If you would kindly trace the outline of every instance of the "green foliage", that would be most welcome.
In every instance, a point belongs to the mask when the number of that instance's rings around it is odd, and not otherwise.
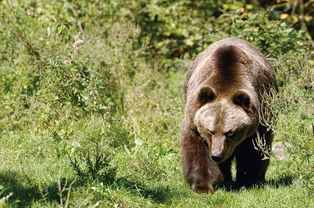
[[[313,96],[312,92],[314,79],[312,67],[311,65],[302,59],[289,56],[283,56],[278,58],[278,62],[285,62],[285,65],[276,65],[279,78],[277,79],[282,86],[279,94],[273,105],[274,110],[278,115],[278,119],[276,123],[278,138],[291,147],[288,149],[294,161],[298,164],[296,169],[302,169],[306,163],[313,164],[313,157],[311,156],[314,152],[314,142],[310,139],[313,135],[313,111],[309,109],[313,109]],[[312,169],[313,165],[307,168],[307,174],[298,177],[304,177],[309,179],[314,177]],[[307,184],[313,189],[313,182]]]
[[[304,33],[292,28],[285,22],[272,19],[275,10],[264,13],[258,1],[191,1],[187,0],[173,1],[134,1],[62,1],[0,1],[0,106],[0,206],[9,207],[197,207],[239,207],[312,206],[314,202],[310,195],[313,190],[313,143],[312,139],[313,110],[313,57]],[[279,117],[273,122],[276,135],[274,141],[285,143],[289,154],[284,162],[273,157],[265,187],[236,191],[220,189],[211,197],[192,194],[182,176],[179,148],[179,132],[183,114],[182,87],[188,65],[195,56],[213,42],[231,36],[247,39],[268,56],[277,74],[280,95],[270,100],[273,112]]]
[[[269,19],[269,12],[262,12],[264,13],[259,13],[248,16],[242,17],[238,16],[233,19],[233,23],[230,28],[230,34],[241,39],[244,39],[250,42],[260,49],[262,53],[267,55],[271,57],[276,57],[288,53],[297,53],[301,54],[306,52],[306,44],[305,39],[304,32],[300,31],[297,31],[290,27],[284,22],[276,21]]]
[[[110,163],[111,159],[110,156],[109,156],[102,152],[100,148],[98,143],[96,143],[94,148],[89,148],[85,154],[83,153],[77,155],[79,156],[74,156],[74,157],[69,155],[71,165],[78,177],[81,179],[91,178],[93,180],[99,180],[107,184],[109,184],[113,182],[115,178],[115,172],[114,168],[110,167]]]
[[[179,57],[187,53],[191,55],[195,55],[203,49],[203,38],[202,38],[206,31],[206,25],[199,27],[200,25],[205,24],[210,18],[210,17],[219,13],[219,6],[220,2],[214,1],[202,1],[198,2],[184,1],[161,1],[157,0],[152,2],[150,5],[146,5],[136,16],[136,20],[141,27],[142,31],[140,38],[144,40],[148,38],[153,51],[158,55],[163,55],[170,58],[173,57]]]

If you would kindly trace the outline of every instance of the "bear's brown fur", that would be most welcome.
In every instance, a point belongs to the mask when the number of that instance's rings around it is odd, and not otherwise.
[[[184,174],[192,189],[199,193],[210,193],[214,191],[213,184],[218,182],[232,180],[231,173],[231,162],[235,157],[237,165],[236,183],[242,186],[249,186],[264,181],[269,160],[263,158],[263,152],[254,148],[253,141],[259,133],[261,138],[265,138],[266,146],[270,149],[272,138],[272,132],[259,121],[259,114],[265,110],[265,106],[260,105],[265,95],[272,90],[276,91],[277,87],[274,72],[264,56],[253,46],[246,41],[234,38],[229,38],[214,43],[197,56],[189,69],[184,87],[185,105],[185,117],[182,125],[181,136],[181,149]]]

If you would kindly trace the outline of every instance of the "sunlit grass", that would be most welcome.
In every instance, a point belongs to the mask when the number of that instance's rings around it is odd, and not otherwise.
[[[101,19],[89,22],[89,18],[102,17],[98,4],[84,2],[91,7],[84,7],[91,15],[85,17],[85,26],[83,34],[85,42],[80,45],[75,44],[74,36],[78,34],[81,24],[71,11],[71,5],[52,3],[54,10],[44,6],[38,6],[38,11],[26,10],[37,6],[26,1],[9,4],[0,2],[0,106],[0,207],[182,207],[224,207],[228,208],[245,207],[314,207],[313,130],[313,71],[306,54],[295,53],[292,49],[286,54],[270,59],[277,72],[280,93],[272,108],[279,115],[274,123],[275,142],[286,144],[287,148],[283,161],[273,155],[266,177],[266,183],[258,187],[238,190],[227,187],[218,187],[213,195],[198,195],[191,191],[184,179],[182,172],[179,145],[181,122],[183,118],[183,93],[182,89],[187,67],[191,61],[189,56],[171,60],[152,52],[147,42],[139,44],[140,29],[127,18],[120,18],[114,23]],[[57,20],[51,17],[60,18],[66,22],[59,24]],[[254,38],[261,42],[264,37],[259,37],[255,34]],[[285,28],[280,32],[289,32],[290,28]],[[241,27],[245,25],[245,21],[241,21]],[[225,36],[231,35],[222,30]],[[263,21],[261,26],[268,26]],[[298,50],[304,49],[302,44]],[[60,10],[60,15],[54,14]]]

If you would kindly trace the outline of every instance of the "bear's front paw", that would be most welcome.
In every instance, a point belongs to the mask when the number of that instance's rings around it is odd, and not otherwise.
[[[214,189],[212,185],[208,183],[203,183],[205,184],[198,184],[192,185],[192,187],[193,191],[194,191],[199,194],[210,194],[214,193]]]

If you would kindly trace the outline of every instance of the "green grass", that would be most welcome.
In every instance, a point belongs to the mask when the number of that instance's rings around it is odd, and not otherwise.
[[[183,178],[179,148],[180,125],[183,118],[183,102],[182,89],[187,67],[199,50],[218,38],[208,34],[202,26],[203,19],[197,19],[192,26],[186,22],[191,18],[186,16],[177,32],[202,28],[199,34],[185,33],[184,37],[166,36],[158,30],[173,30],[158,23],[153,31],[147,31],[150,16],[143,14],[137,1],[133,1],[131,10],[120,2],[116,5],[109,2],[101,4],[85,1],[77,4],[42,0],[38,3],[27,1],[0,1],[0,203],[0,207],[189,207],[314,207],[314,189],[313,90],[313,54],[304,48],[308,46],[303,33],[264,17],[263,13],[243,18],[233,13],[226,13],[218,18],[213,30],[222,27],[219,31],[224,37],[235,36],[250,40],[260,48],[269,58],[276,71],[280,92],[278,96],[271,99],[272,109],[278,120],[271,121],[275,134],[275,142],[287,144],[286,160],[280,160],[273,154],[265,184],[254,188],[237,190],[227,187],[218,187],[213,195],[199,195],[192,192]],[[184,49],[180,59],[168,55],[173,52],[167,41]],[[78,46],[74,37],[82,29],[84,43]],[[190,38],[194,45],[187,49],[183,44]],[[230,21],[229,17],[237,19],[230,27],[224,23]],[[262,29],[257,33],[251,33],[255,24]],[[172,8],[184,11],[183,2]],[[155,6],[144,11],[152,12]],[[172,16],[171,21],[180,21]]]
[[[77,179],[66,158],[53,157],[54,153],[48,150],[54,148],[53,142],[46,138],[44,142],[38,142],[39,138],[28,134],[27,138],[14,135],[1,142],[1,158],[4,159],[0,167],[1,172],[0,179],[2,185],[3,197],[12,192],[13,194],[3,206],[22,207],[58,207],[63,199],[63,205],[69,203],[70,207],[84,207],[96,205],[103,207],[187,207],[302,207],[310,207],[314,205],[313,190],[309,185],[307,180],[294,173],[298,168],[291,160],[283,161],[273,160],[268,171],[266,185],[246,190],[227,190],[219,187],[213,195],[199,195],[192,193],[183,178],[181,171],[179,157],[177,150],[172,153],[167,153],[162,156],[149,156],[150,152],[144,148],[143,152],[122,153],[116,156],[118,170],[115,181],[111,184],[101,181],[81,181]],[[141,164],[145,157],[155,161]],[[136,158],[136,154],[140,154],[140,159]],[[154,163],[155,167],[151,167],[149,163]],[[69,198],[66,197],[70,191]]]

